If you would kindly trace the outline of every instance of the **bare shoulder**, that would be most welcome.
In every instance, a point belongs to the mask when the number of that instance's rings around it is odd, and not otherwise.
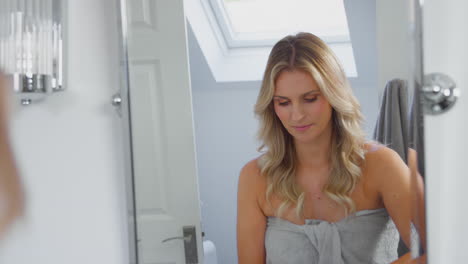
[[[411,217],[411,199],[412,191],[410,170],[406,164],[395,151],[380,144],[378,148],[367,152],[365,162],[377,192],[381,198],[384,206],[399,230],[400,235],[408,246],[410,242],[410,233],[409,224]]]
[[[376,185],[385,188],[386,184],[393,183],[398,183],[406,182],[408,177],[408,168],[406,164],[398,154],[397,152],[383,145],[370,144],[369,146],[366,146],[367,150],[365,157],[365,166],[369,176]]]
[[[267,181],[265,176],[261,174],[261,169],[259,163],[260,156],[257,158],[252,160],[245,164],[241,171],[239,176],[238,187],[238,196],[242,196],[246,199],[253,201],[254,199],[259,206],[259,207],[263,208],[265,198],[265,194],[267,186]]]
[[[391,149],[383,145],[377,145],[374,143],[372,144],[366,144],[366,149],[365,162],[369,169],[381,171],[385,169],[390,169],[403,166],[406,167],[406,165],[402,159],[398,154],[398,153]]]
[[[260,158],[256,158],[252,160],[251,160],[244,165],[241,171],[241,175],[246,174],[259,173],[260,171],[260,169],[258,163],[258,159]]]
[[[241,187],[245,185],[252,187],[256,187],[255,189],[259,188],[264,185],[265,181],[264,177],[262,177],[260,168],[259,163],[259,158],[256,158],[246,163],[241,170],[239,177],[239,187]]]

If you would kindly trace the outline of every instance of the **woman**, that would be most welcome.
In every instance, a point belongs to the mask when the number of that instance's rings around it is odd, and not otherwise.
[[[237,222],[238,256],[240,264],[269,263],[322,263],[326,264],[355,263],[404,263],[410,259],[409,253],[397,260],[398,233],[408,246],[410,239],[410,174],[407,166],[394,151],[381,145],[367,142],[361,127],[362,116],[358,102],[352,93],[343,70],[330,48],[319,38],[309,33],[300,33],[294,36],[288,36],[279,41],[271,51],[255,108],[255,112],[260,121],[259,138],[262,142],[263,155],[245,165],[240,174],[238,190],[238,218]]]
[[[9,227],[11,226],[15,219],[21,215],[23,211],[23,194],[21,185],[11,148],[9,143],[8,130],[7,95],[7,82],[5,77],[0,70],[0,239],[4,236]]]

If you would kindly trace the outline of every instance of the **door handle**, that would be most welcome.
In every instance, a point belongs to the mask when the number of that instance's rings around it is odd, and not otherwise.
[[[161,243],[165,243],[169,241],[176,240],[183,240],[184,242],[184,247],[186,263],[189,264],[198,264],[198,254],[197,245],[196,234],[196,230],[195,226],[184,226],[183,229],[183,236],[180,236],[167,238],[161,241]]]
[[[185,237],[173,237],[162,240],[162,244],[163,243],[173,240],[184,240],[184,242],[190,242],[192,237],[190,234],[189,236]]]
[[[445,74],[439,73],[430,73],[432,74],[425,75],[423,83],[422,92],[424,99],[423,103],[424,107],[424,112],[432,115],[436,115],[444,113],[453,107],[457,100],[459,96],[460,92],[452,78]]]
[[[119,117],[122,117],[122,111],[121,107],[122,103],[122,98],[120,93],[113,94],[111,104],[114,106]]]

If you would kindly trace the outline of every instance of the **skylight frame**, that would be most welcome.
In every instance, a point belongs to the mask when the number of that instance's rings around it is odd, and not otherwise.
[[[226,9],[223,0],[206,0],[213,13],[216,21],[221,32],[226,46],[228,49],[245,48],[268,47],[272,47],[279,39],[269,37],[261,38],[257,38],[255,39],[248,36],[254,35],[257,36],[262,34],[260,33],[237,33],[232,30],[233,27]],[[351,44],[351,40],[349,35],[332,35],[324,36],[318,35],[322,40],[328,44],[344,44],[348,43]]]
[[[264,71],[272,45],[268,46],[253,46],[234,48],[228,47],[218,22],[208,0],[185,0],[184,5],[188,26],[192,31],[205,58],[214,79],[218,82],[262,81]],[[362,54],[362,50],[354,47],[354,43],[356,28],[352,26],[356,23],[356,19],[349,20],[348,13],[346,17],[348,25],[350,38],[353,41],[338,43],[329,43],[329,46],[340,60],[347,77],[352,78],[359,78],[359,65],[363,65],[362,60],[359,64],[355,58],[355,54]],[[346,13],[349,6],[344,1]]]

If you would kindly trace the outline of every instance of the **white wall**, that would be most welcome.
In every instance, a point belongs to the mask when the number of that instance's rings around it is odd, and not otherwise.
[[[125,195],[123,183],[123,167],[121,153],[120,122],[110,104],[111,94],[116,91],[119,85],[116,4],[116,0],[75,0],[69,1],[69,52],[69,78],[67,91],[50,97],[46,102],[17,109],[12,117],[12,129],[14,145],[26,190],[27,198],[26,214],[0,246],[0,263],[19,264],[42,263],[46,264],[61,263],[78,264],[87,263],[128,263],[128,253],[125,213]]]
[[[459,99],[453,108],[446,113],[436,116],[426,116],[425,123],[426,192],[429,263],[467,263],[468,253],[466,249],[466,239],[468,235],[468,212],[466,208],[466,203],[468,180],[467,166],[468,132],[468,78],[466,64],[468,60],[468,34],[466,28],[468,21],[466,14],[468,7],[468,1],[462,0],[426,0],[424,4],[423,11],[424,21],[423,25],[424,65],[426,73],[439,72],[449,75],[455,82],[460,90],[461,94]]]
[[[392,79],[397,78],[408,80],[410,71],[409,64],[410,49],[409,42],[409,25],[408,27],[410,1],[404,0],[394,0],[390,1],[376,0],[376,18],[377,32],[376,36],[377,42],[378,78],[378,87],[382,93],[386,83]]]
[[[375,0],[358,0],[354,1],[344,1],[347,18],[351,38],[358,76],[354,78],[349,78],[350,84],[354,93],[361,104],[362,111],[365,117],[364,129],[369,138],[372,138],[375,125],[377,118],[380,102],[379,97],[378,74],[378,64],[376,32],[377,28],[376,21],[376,4]]]

